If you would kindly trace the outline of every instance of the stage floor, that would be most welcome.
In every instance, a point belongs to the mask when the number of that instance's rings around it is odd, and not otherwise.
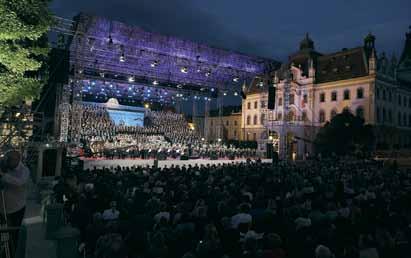
[[[114,160],[108,159],[84,159],[84,169],[103,168],[103,167],[107,168],[121,166],[121,167],[144,166],[148,166],[146,165],[153,166],[154,164],[154,159],[140,160],[142,159],[112,159]],[[191,160],[159,160],[157,165],[161,168],[165,166],[169,167],[172,165],[177,165],[181,166],[186,165],[193,165],[198,164],[198,165],[228,164],[246,162],[246,159],[237,159],[233,160],[223,159],[218,160],[200,159],[193,159]],[[262,159],[262,162],[267,163],[271,163],[271,159]]]

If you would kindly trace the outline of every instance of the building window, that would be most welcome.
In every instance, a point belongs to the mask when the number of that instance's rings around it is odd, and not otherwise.
[[[334,90],[331,94],[331,101],[337,101],[337,92],[335,91]]]
[[[234,137],[238,136],[237,135],[237,131],[235,129],[233,132]]]
[[[291,109],[288,114],[287,120],[290,121],[295,121],[295,114]]]
[[[320,102],[325,102],[325,93],[320,93]]]
[[[213,121],[211,119],[210,123],[212,127],[213,125]]]
[[[364,111],[363,106],[362,108],[361,106],[357,108],[356,111],[356,116],[360,118],[364,119]]]
[[[382,92],[382,97],[385,102],[386,99],[386,92],[384,88]],[[391,97],[391,92],[390,95]]]
[[[251,121],[251,117],[248,115],[246,120],[248,121],[246,122],[248,126],[249,124],[250,126]]]
[[[280,98],[278,100],[278,106],[282,106],[283,100],[284,99]]]
[[[391,103],[392,101],[392,93],[393,92],[389,91],[388,99]],[[385,100],[385,99],[384,98],[384,100]]]
[[[289,97],[289,103],[290,105],[294,104],[294,94],[290,94]]]
[[[258,102],[256,100],[254,103],[254,109],[257,109],[258,107]]]
[[[260,120],[261,125],[264,125],[265,123],[265,114],[261,114],[261,120],[260,118],[261,122]]]
[[[364,96],[364,92],[363,88],[358,88],[357,91],[357,99],[362,99]]]
[[[399,112],[398,115],[398,125],[401,126],[402,126],[402,119],[401,112]]]
[[[280,111],[277,115],[277,120],[282,120],[282,114]]]
[[[404,107],[408,106],[407,105],[407,99],[404,95],[403,102]]]
[[[398,105],[401,106],[402,104],[402,98],[399,94],[398,96]]]
[[[306,111],[303,111],[302,114],[302,119],[303,121],[307,121],[308,119]]]
[[[407,124],[407,118],[405,113],[403,113],[403,118],[402,123],[403,121],[403,126],[406,126]]]
[[[380,93],[379,88],[376,88],[376,96],[378,100],[380,97]]]
[[[344,90],[344,100],[349,100],[350,98],[350,91],[348,90]]]
[[[409,114],[408,119],[408,126],[411,127],[411,114]]]
[[[234,125],[237,126],[238,125],[237,121],[234,121]]]
[[[385,108],[383,108],[382,113],[382,122],[385,123],[386,121],[386,112]]]
[[[253,140],[256,141],[256,133],[253,133]]]
[[[390,108],[388,111],[388,120],[391,124],[393,120],[392,115],[392,111]]]
[[[229,121],[227,119],[226,124],[226,126],[229,126]]]
[[[325,112],[322,110],[320,110],[319,115],[319,121],[320,123],[324,123],[325,121]]]
[[[336,116],[337,115],[337,111],[334,109],[333,109],[330,114],[330,120]]]
[[[257,115],[254,115],[253,124],[256,125],[258,124],[258,119]]]
[[[408,108],[411,108],[411,96],[408,100]]]
[[[343,112],[344,114],[346,112],[351,113],[350,109],[348,108],[350,107],[344,107]]]
[[[247,104],[247,109],[250,110],[251,108],[251,103],[249,101]]]
[[[266,102],[265,101],[261,101],[261,108],[265,108],[266,106]]]
[[[303,102],[305,105],[308,101],[308,97],[307,94],[304,94],[303,97]]]

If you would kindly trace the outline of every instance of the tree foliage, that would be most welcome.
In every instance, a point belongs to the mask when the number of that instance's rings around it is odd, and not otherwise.
[[[331,154],[342,155],[359,153],[366,154],[371,152],[374,146],[375,138],[372,125],[365,124],[363,119],[352,114],[348,111],[345,111],[337,115],[329,122],[322,127],[316,137],[315,142],[316,151],[326,156]]]
[[[46,35],[53,21],[52,16],[48,8],[50,0],[0,0],[0,107],[13,105],[21,103],[21,101],[36,98],[39,94],[45,78],[41,79],[37,75],[38,70],[42,67],[49,50],[45,35]]]

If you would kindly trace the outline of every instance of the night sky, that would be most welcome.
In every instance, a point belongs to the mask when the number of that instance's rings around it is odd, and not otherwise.
[[[349,48],[362,45],[363,37],[370,31],[378,37],[376,41],[377,51],[389,54],[395,53],[397,57],[401,54],[404,42],[405,34],[411,24],[411,0],[318,0],[312,1],[302,0],[286,1],[264,0],[111,0],[54,0],[52,4],[52,11],[57,15],[67,18],[71,18],[81,11],[106,17],[133,25],[139,26],[147,30],[205,43],[214,46],[246,53],[285,61],[289,55],[297,50],[299,42],[308,31],[316,45],[317,50],[324,53],[337,51],[345,47]]]

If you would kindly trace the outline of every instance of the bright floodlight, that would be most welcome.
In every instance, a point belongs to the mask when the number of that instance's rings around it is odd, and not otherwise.
[[[155,80],[154,82],[153,80],[153,85],[158,85],[159,84],[157,80]]]
[[[147,103],[143,106],[147,109],[149,108],[149,104]]]
[[[188,68],[186,67],[182,67],[180,71],[183,73],[188,73]]]
[[[135,80],[136,79],[132,76],[131,75],[128,79],[129,82],[134,82]]]
[[[235,91],[234,94],[234,96],[238,96],[238,92]]]
[[[220,138],[218,138],[218,142],[221,142],[223,140]]]
[[[119,61],[121,62],[125,62],[125,56],[123,52],[120,56]]]
[[[233,80],[234,82],[238,82],[239,81],[239,77],[234,77]]]

